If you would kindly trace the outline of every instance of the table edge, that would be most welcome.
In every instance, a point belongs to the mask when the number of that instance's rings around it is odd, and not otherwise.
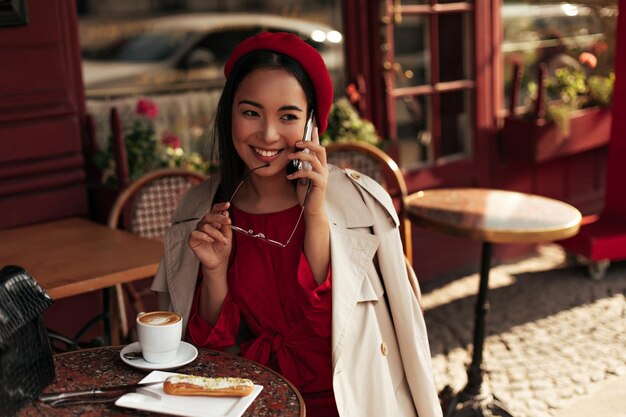
[[[86,281],[75,282],[45,290],[53,299],[60,299],[113,287],[117,284],[121,284],[153,277],[156,273],[158,269],[159,261],[152,264],[134,268],[129,270],[115,272],[97,279],[88,281],[86,286]]]
[[[215,352],[227,356],[234,356],[240,359],[248,362],[260,367],[269,372],[275,375],[288,385],[296,395],[300,406],[300,417],[306,417],[306,407],[302,396],[298,389],[287,379],[282,375],[274,370],[262,364],[240,356],[229,353],[207,348],[196,348],[211,352]],[[83,349],[79,350],[82,352],[87,351],[92,351],[104,349],[118,349],[120,350],[127,345],[114,345],[112,346],[106,346]],[[78,351],[71,351],[67,352],[64,352],[53,355],[55,358],[76,353]]]
[[[408,217],[416,224],[441,232],[456,236],[494,243],[537,243],[562,240],[574,236],[579,232],[582,216],[579,212],[578,218],[561,227],[519,231],[507,229],[484,229],[480,230],[469,227],[464,227],[421,217],[414,214],[407,210]]]

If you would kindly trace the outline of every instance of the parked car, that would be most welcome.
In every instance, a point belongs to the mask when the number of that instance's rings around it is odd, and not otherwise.
[[[87,22],[81,22],[80,28],[83,59],[83,72],[86,94],[89,98],[166,92],[220,87],[224,82],[223,67],[231,52],[240,41],[260,31],[283,31],[296,34],[319,51],[326,63],[336,88],[343,88],[344,71],[342,37],[341,33],[325,25],[308,21],[278,16],[243,14],[216,14],[201,14],[177,15],[125,23],[108,24]]]

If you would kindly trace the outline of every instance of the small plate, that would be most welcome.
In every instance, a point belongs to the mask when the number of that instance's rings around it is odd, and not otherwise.
[[[241,417],[245,411],[252,403],[264,387],[255,384],[252,393],[244,397],[219,397],[197,396],[181,396],[164,394],[162,383],[148,387],[138,389],[136,393],[127,393],[114,402],[117,406],[180,416],[199,417]],[[140,382],[163,381],[168,377],[177,374],[159,371],[153,371]]]
[[[120,356],[121,360],[130,366],[144,370],[172,370],[187,364],[195,360],[198,354],[198,351],[194,345],[181,341],[178,349],[176,358],[170,362],[158,364],[148,362],[143,359],[136,359],[130,360],[125,358],[124,354],[131,352],[137,352],[141,351],[139,343],[135,342],[124,347],[120,352]]]

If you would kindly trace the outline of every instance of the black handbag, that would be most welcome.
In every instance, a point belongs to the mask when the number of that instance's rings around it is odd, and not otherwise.
[[[23,268],[16,266],[6,266],[0,270],[0,416],[13,416],[24,406],[36,398],[54,379],[55,375],[52,352],[41,314],[53,301],[43,289]]]

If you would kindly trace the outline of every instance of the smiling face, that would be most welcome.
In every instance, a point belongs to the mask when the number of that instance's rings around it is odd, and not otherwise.
[[[259,176],[267,176],[285,172],[285,167],[290,161],[287,156],[294,151],[294,144],[302,138],[307,116],[307,102],[305,93],[296,78],[284,70],[274,69],[260,69],[252,72],[241,82],[234,98],[232,110],[232,140],[237,153],[250,170],[266,163],[272,164],[267,168],[256,171]]]

